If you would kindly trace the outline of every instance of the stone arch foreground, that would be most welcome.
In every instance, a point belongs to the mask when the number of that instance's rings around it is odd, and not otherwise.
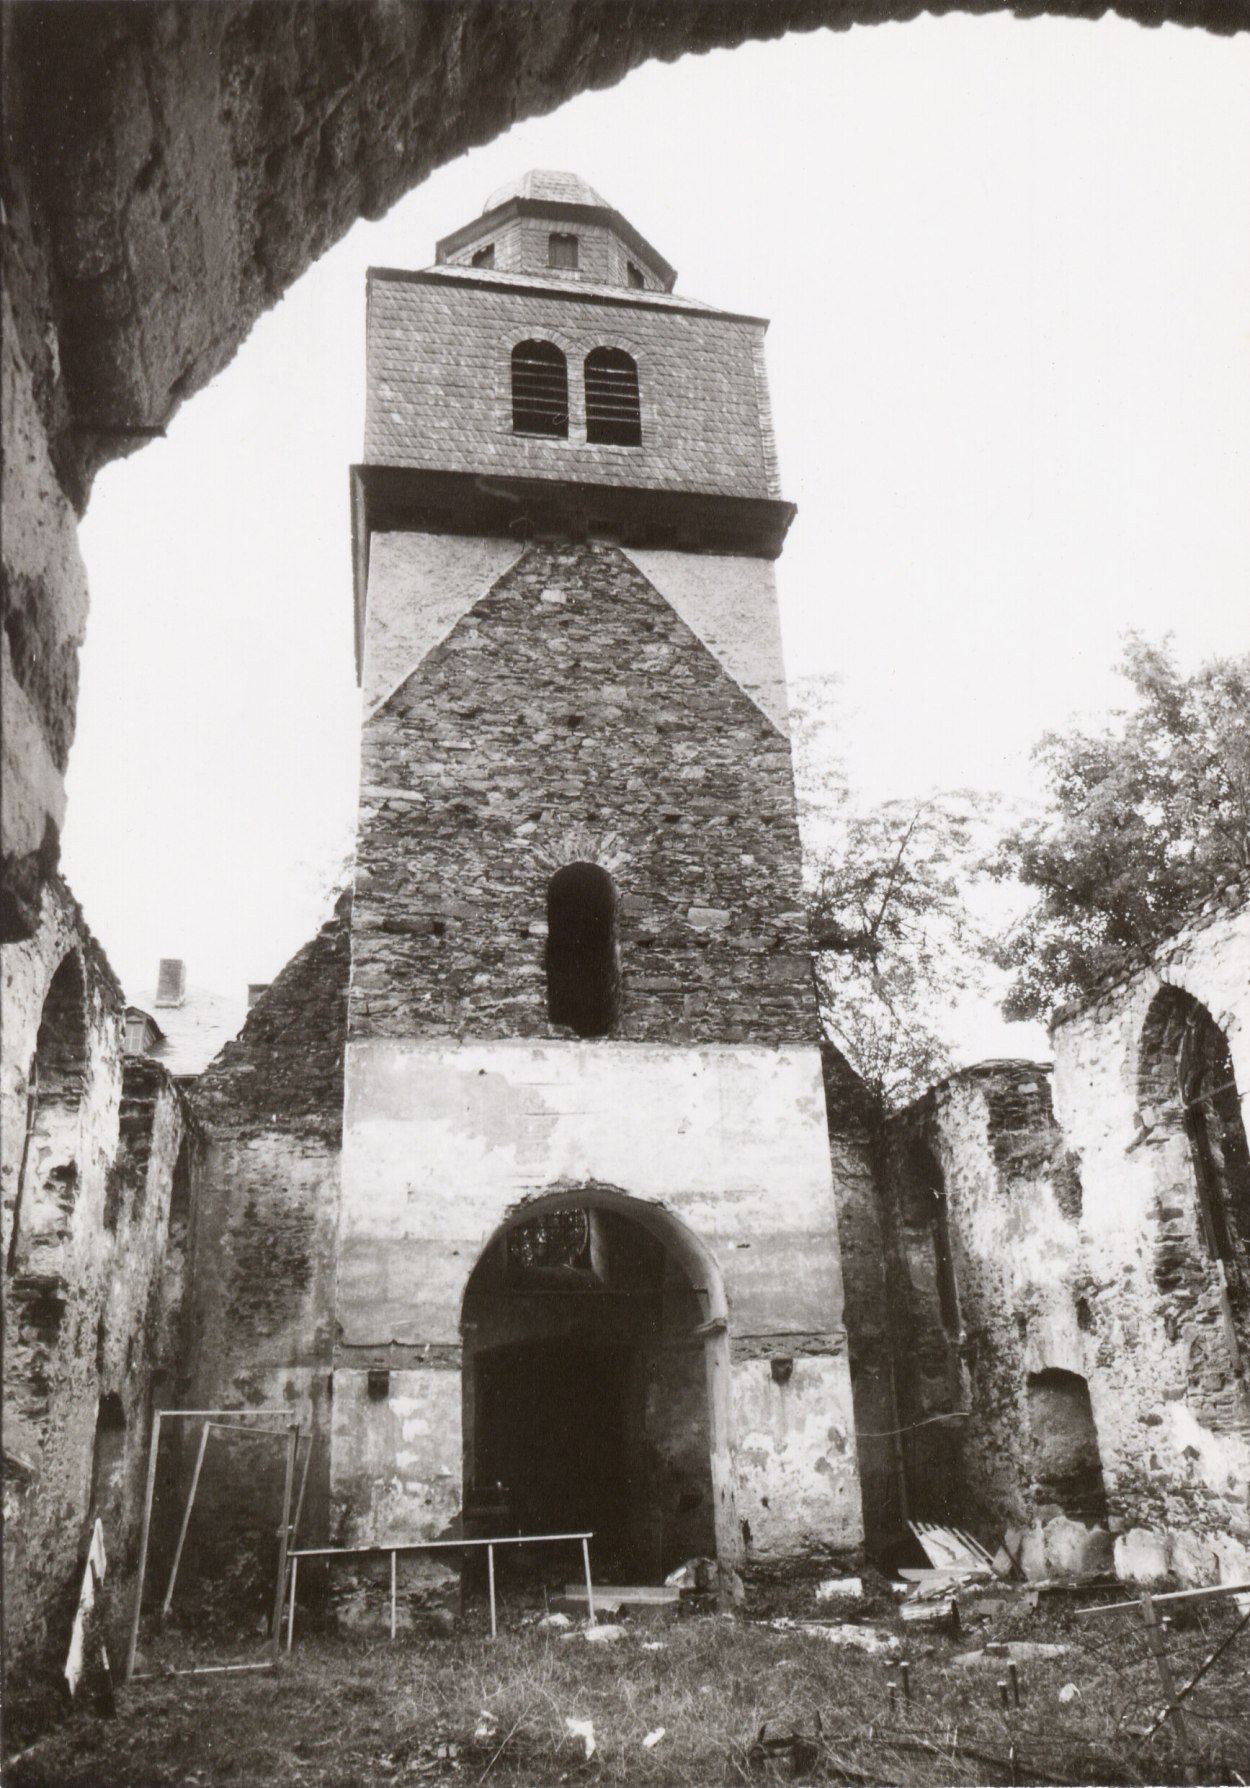
[[[922,6],[914,0],[573,0],[361,0],[316,6],[304,0],[250,0],[26,3],[3,9],[5,272],[4,398],[6,471],[4,686],[6,792],[0,886],[0,941],[32,934],[42,885],[56,868],[87,595],[75,524],[96,469],[160,432],[178,407],[228,362],[257,317],[359,217],[378,217],[433,169],[523,119],[547,112],[582,91],[611,86],[639,64],[804,30],[837,29],[954,10],[1099,18],[1105,0],[968,0]],[[1171,22],[1227,33],[1250,28],[1250,0],[1122,0],[1111,10],[1147,26]]]

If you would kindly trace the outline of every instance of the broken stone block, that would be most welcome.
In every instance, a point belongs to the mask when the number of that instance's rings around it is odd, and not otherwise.
[[[1184,1585],[1195,1587],[1207,1586],[1218,1581],[1219,1568],[1216,1550],[1210,1541],[1202,1536],[1183,1530],[1172,1535],[1171,1558],[1172,1571]]]
[[[1117,1576],[1125,1582],[1149,1583],[1161,1580],[1168,1575],[1169,1567],[1168,1547],[1165,1536],[1153,1530],[1142,1528],[1132,1528],[1117,1537],[1114,1543],[1114,1565]]]
[[[816,1589],[816,1599],[818,1603],[825,1603],[839,1599],[862,1599],[863,1593],[862,1578],[856,1577],[826,1579],[818,1583]]]
[[[1048,1523],[1043,1532],[1044,1552],[1047,1574],[1052,1577],[1080,1576],[1108,1572],[1112,1569],[1114,1560],[1113,1544],[1110,1534],[1100,1526],[1092,1527],[1061,1515]]]

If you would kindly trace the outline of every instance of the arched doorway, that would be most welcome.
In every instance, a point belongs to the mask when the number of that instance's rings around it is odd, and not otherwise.
[[[468,1530],[511,1532],[592,1531],[596,1575],[620,1581],[654,1582],[691,1555],[732,1557],[737,1533],[728,1448],[728,1351],[723,1287],[713,1257],[672,1214],[609,1187],[591,1184],[530,1201],[493,1235],[470,1276],[462,1307],[464,1458],[464,1503]]]

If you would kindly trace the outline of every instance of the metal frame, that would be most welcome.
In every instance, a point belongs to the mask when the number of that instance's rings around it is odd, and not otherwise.
[[[290,1421],[290,1410],[284,1409],[245,1409],[155,1410],[153,1417],[141,1528],[139,1564],[123,1682],[142,1681],[166,1676],[197,1675],[273,1669],[279,1664],[280,1628],[291,1527],[291,1501],[295,1456],[302,1431],[301,1423]],[[188,1527],[210,1427],[242,1434],[286,1439],[287,1452],[281,1525],[278,1530],[279,1558],[269,1661],[262,1663],[200,1666],[191,1669],[135,1674],[134,1667],[141,1618],[162,1419],[200,1419],[204,1424],[192,1480],[161,1615],[168,1612]],[[241,1424],[253,1420],[283,1421],[285,1428],[249,1428]]]
[[[395,1640],[397,1627],[397,1556],[401,1553],[428,1553],[451,1550],[463,1553],[468,1550],[486,1548],[487,1557],[491,1636],[497,1638],[497,1611],[495,1585],[494,1552],[495,1547],[580,1541],[587,1594],[588,1621],[591,1626],[596,1625],[589,1551],[593,1532],[468,1538],[420,1542],[383,1543],[345,1547],[326,1547],[291,1549],[288,1555],[290,1564],[289,1602],[287,1614],[287,1652],[292,1649],[294,1629],[298,1565],[302,1558],[334,1559],[352,1556],[390,1556],[390,1639]]]

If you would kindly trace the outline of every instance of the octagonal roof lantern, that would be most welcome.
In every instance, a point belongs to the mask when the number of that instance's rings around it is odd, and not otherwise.
[[[551,203],[583,205],[611,210],[606,200],[587,182],[575,173],[553,170],[532,170],[496,189],[487,199],[482,214],[486,215],[515,198]]]
[[[501,275],[606,287],[672,292],[676,271],[589,183],[573,172],[533,169],[492,192],[480,217],[439,241],[436,251],[437,264],[478,270],[495,281]]]

